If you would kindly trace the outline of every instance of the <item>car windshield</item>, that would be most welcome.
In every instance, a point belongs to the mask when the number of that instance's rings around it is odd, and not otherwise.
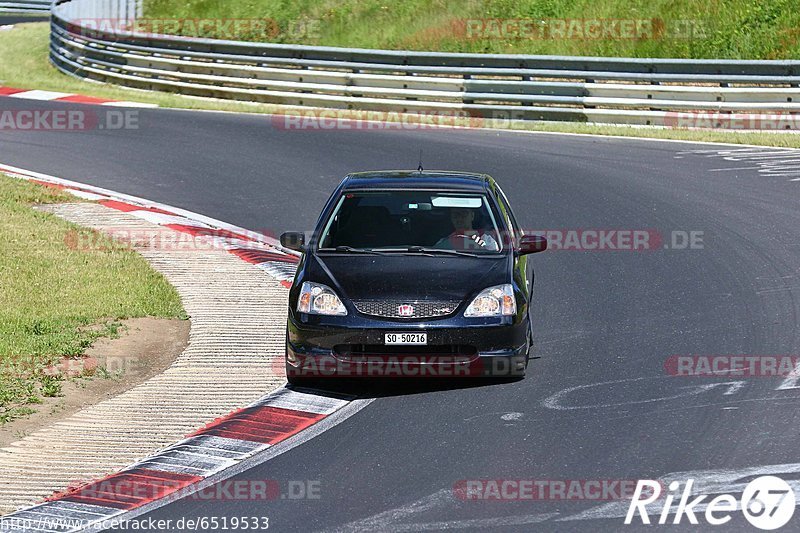
[[[413,190],[348,192],[343,194],[324,227],[319,243],[319,249],[404,251],[418,251],[435,253],[439,251],[457,251],[473,253],[498,253],[502,248],[497,223],[485,195]]]

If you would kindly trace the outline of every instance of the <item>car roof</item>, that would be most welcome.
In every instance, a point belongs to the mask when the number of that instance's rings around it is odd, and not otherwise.
[[[398,189],[428,189],[462,191],[483,192],[488,188],[489,183],[493,181],[491,177],[485,174],[449,171],[372,171],[347,174],[342,183],[342,190]]]

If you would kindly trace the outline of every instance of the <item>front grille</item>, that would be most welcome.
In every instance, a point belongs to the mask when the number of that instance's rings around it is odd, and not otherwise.
[[[364,300],[352,302],[359,312],[367,315],[391,318],[402,318],[411,319],[443,317],[452,314],[457,308],[460,302],[456,301],[401,301],[379,300]],[[407,306],[411,306],[413,310],[412,314],[401,314],[401,309],[408,310]]]

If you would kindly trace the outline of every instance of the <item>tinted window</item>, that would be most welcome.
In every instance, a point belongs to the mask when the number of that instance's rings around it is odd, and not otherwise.
[[[328,221],[323,226],[320,248],[334,248],[342,246],[371,249],[403,249],[413,246],[441,249],[462,250],[480,253],[493,253],[501,249],[497,223],[485,195],[407,190],[395,191],[376,191],[347,193],[342,196]]]
[[[509,203],[505,194],[499,186],[496,186],[497,196],[504,217],[506,217],[508,224],[512,233],[511,238],[514,239],[521,235],[515,235],[520,232],[520,228],[512,211]]]

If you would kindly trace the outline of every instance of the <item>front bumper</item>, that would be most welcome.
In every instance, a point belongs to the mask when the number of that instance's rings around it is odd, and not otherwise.
[[[347,317],[324,317],[300,315],[305,320],[301,322],[290,316],[287,326],[286,365],[288,377],[413,377],[518,377],[524,375],[527,357],[528,320],[513,321],[514,317],[478,319],[466,324],[464,317],[426,322],[406,322],[395,320],[371,320],[361,318],[348,324]],[[427,346],[388,346],[384,344],[384,334],[393,332],[427,332]]]

